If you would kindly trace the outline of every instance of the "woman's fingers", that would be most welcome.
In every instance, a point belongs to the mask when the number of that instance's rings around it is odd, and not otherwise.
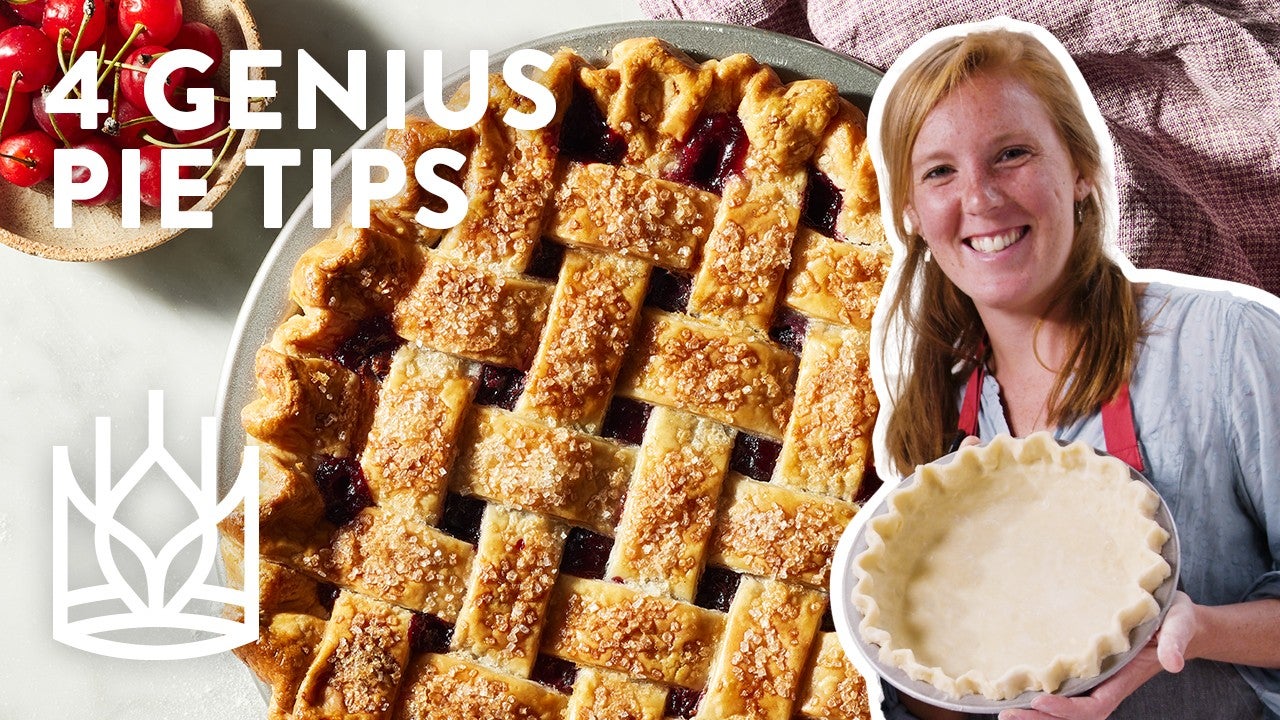
[[[1050,694],[1041,695],[1032,701],[1032,708],[1006,711],[1000,714],[1000,720],[1102,720],[1108,717],[1125,698],[1160,670],[1154,645],[1148,645],[1128,664],[1109,679],[1096,687],[1089,695],[1066,697]]]
[[[1166,670],[1173,673],[1180,672],[1184,667],[1187,647],[1196,633],[1195,605],[1186,594],[1180,591],[1175,594],[1174,600],[1160,628],[1158,639],[1158,656],[1161,666]]]

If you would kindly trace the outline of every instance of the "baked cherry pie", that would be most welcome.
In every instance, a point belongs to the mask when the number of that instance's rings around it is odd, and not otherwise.
[[[487,116],[473,128],[454,132],[417,120],[385,141],[409,166],[429,147],[454,147],[469,159],[455,178],[470,200],[465,221],[449,231],[430,231],[412,221],[419,206],[440,208],[414,184],[376,209],[370,229],[341,229],[303,255],[292,275],[291,296],[298,309],[257,353],[258,399],[243,411],[244,429],[261,447],[261,637],[238,654],[272,688],[271,717],[448,718],[868,718],[866,687],[835,639],[825,590],[835,545],[846,524],[878,484],[869,463],[869,440],[878,407],[867,366],[870,319],[888,263],[862,115],[823,80],[781,83],[773,71],[744,55],[698,63],[654,38],[616,45],[609,65],[597,68],[565,49],[540,79],[557,98],[558,117],[543,131],[517,131],[500,122],[504,110],[529,103],[493,78]],[[226,525],[228,564],[235,573],[242,527]]]

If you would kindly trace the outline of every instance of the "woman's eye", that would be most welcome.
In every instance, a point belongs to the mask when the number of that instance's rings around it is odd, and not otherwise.
[[[938,166],[929,169],[923,174],[923,180],[939,179],[944,178],[954,170],[948,166]]]
[[[1000,160],[1015,160],[1021,158],[1030,154],[1030,151],[1024,147],[1014,147],[1003,150],[1000,155]]]

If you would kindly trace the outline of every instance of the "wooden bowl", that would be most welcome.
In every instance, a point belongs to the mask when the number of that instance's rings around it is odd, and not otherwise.
[[[161,228],[159,209],[142,205],[139,229],[126,229],[121,226],[121,209],[119,201],[99,206],[73,205],[73,227],[62,229],[53,228],[53,185],[50,179],[31,188],[21,188],[0,180],[0,241],[25,253],[58,260],[77,261],[105,260],[128,256],[153,248],[182,232],[181,228]],[[203,22],[211,27],[222,41],[224,55],[217,86],[225,91],[228,81],[228,52],[234,49],[262,49],[257,27],[244,0],[183,0],[184,19]],[[222,199],[245,167],[245,154],[258,138],[257,130],[237,131],[234,142],[208,179],[209,192],[187,210],[211,210]]]

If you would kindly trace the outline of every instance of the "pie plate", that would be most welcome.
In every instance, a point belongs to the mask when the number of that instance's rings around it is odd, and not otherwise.
[[[926,682],[912,679],[901,669],[880,660],[879,647],[866,641],[857,629],[864,617],[852,601],[853,588],[857,583],[853,560],[868,548],[866,529],[872,519],[889,512],[889,499],[915,483],[914,473],[895,486],[886,484],[855,518],[843,534],[834,555],[831,586],[832,611],[838,637],[847,654],[862,656],[883,679],[904,693],[938,707],[970,713],[995,713],[1005,709],[1029,707],[1034,699],[1044,693],[1030,690],[1007,700],[995,700],[979,695],[952,696]],[[1068,679],[1054,694],[1064,696],[1083,695],[1116,673],[1138,654],[1155,634],[1171,604],[1178,586],[1180,563],[1180,546],[1176,528],[1168,507],[1157,491],[1159,503],[1153,520],[1170,535],[1160,553],[1170,568],[1170,574],[1152,594],[1160,609],[1156,616],[1130,630],[1128,650],[1103,659],[1101,673],[1093,677]],[[1130,477],[1155,490],[1151,482],[1140,473],[1130,467]],[[941,457],[934,465],[944,465],[953,462],[958,452]],[[1061,446],[1070,444],[1059,440]],[[1100,455],[1107,454],[1094,449]]]
[[[698,60],[744,53],[773,68],[784,82],[809,77],[830,80],[845,98],[865,111],[881,74],[847,57],[808,42],[761,30],[712,23],[677,21],[641,21],[589,27],[522,43],[520,48],[534,48],[550,52],[569,46],[590,63],[605,61],[609,49],[624,38],[656,36]],[[235,478],[246,441],[239,411],[258,397],[254,370],[255,354],[283,320],[296,310],[289,298],[290,276],[301,255],[333,232],[329,229],[311,227],[312,196],[305,198],[278,236],[254,279],[241,310],[225,362],[217,405],[219,429],[218,470],[222,492],[227,492]],[[352,150],[382,148],[386,123],[382,122],[367,133],[333,165],[333,208],[339,212],[349,204]],[[465,70],[446,79],[444,93],[447,98],[465,79]],[[497,72],[513,49],[492,56],[491,70]],[[410,114],[423,114],[420,97],[407,103]]]

